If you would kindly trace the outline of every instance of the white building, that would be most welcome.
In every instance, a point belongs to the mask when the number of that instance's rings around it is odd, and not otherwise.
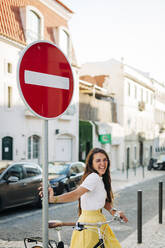
[[[19,95],[16,81],[17,65],[21,51],[25,48],[27,44],[36,40],[47,40],[53,42],[61,48],[68,58],[72,66],[74,77],[74,95],[70,106],[63,116],[53,120],[49,120],[48,126],[49,152],[49,161],[74,161],[78,160],[78,111],[78,73],[76,65],[76,61],[67,23],[73,13],[69,8],[59,1],[27,0],[15,1],[17,0],[1,0],[0,43],[0,118],[0,160],[12,160],[16,161],[25,160],[34,160],[42,164],[43,120],[33,115],[24,104]]]
[[[87,75],[91,75],[91,76],[103,74],[109,76],[109,82],[106,86],[111,94],[113,93],[117,104],[117,121],[124,129],[124,154],[120,154],[120,156],[124,156],[124,166],[128,168],[141,164],[146,165],[151,157],[154,155],[155,150],[156,140],[158,139],[159,133],[156,126],[155,119],[155,89],[154,85],[152,81],[148,76],[141,72],[131,67],[113,59],[107,61],[101,62],[96,62],[84,64],[80,72],[80,76]]]
[[[154,108],[155,121],[157,132],[157,137],[155,144],[155,151],[157,155],[165,152],[165,84],[159,82],[153,79],[152,80],[155,91],[155,110]]]
[[[100,147],[106,151],[111,160],[111,170],[114,170],[122,168],[124,163],[124,132],[123,128],[116,120],[116,103],[114,100],[113,94],[108,93],[105,85],[109,82],[106,76],[100,74],[98,77],[94,78],[89,77],[83,78],[89,81],[80,80],[79,99],[79,116],[80,120],[79,131],[79,141],[80,145],[79,149],[80,159],[86,160],[85,159],[91,147]]]

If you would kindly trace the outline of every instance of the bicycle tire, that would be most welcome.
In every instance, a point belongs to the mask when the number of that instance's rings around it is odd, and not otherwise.
[[[64,243],[65,242],[62,241],[58,242],[57,248],[64,248]]]

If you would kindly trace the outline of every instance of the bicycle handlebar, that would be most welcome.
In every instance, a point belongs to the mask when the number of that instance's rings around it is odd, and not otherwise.
[[[49,228],[53,228],[65,226],[75,226],[76,224],[76,222],[64,222],[57,220],[52,220],[48,222],[48,226]]]
[[[115,214],[113,217],[113,219],[103,222],[90,223],[84,222],[64,222],[57,220],[52,220],[48,222],[48,226],[49,228],[53,228],[65,226],[71,226],[76,227],[79,231],[79,227],[81,227],[81,228],[85,226],[97,226],[99,227],[105,224],[107,224],[114,221],[123,222],[123,221],[118,214]]]

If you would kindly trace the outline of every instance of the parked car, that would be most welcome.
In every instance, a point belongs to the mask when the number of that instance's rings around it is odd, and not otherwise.
[[[77,185],[79,184],[83,174],[84,173],[85,165],[83,162],[74,162],[72,163],[67,163],[55,165],[53,164],[49,164],[48,171],[49,183],[52,188],[53,188],[55,196],[56,195],[58,195],[68,191],[68,192],[76,188]]]
[[[42,170],[38,164],[29,162],[15,162],[17,163],[7,164],[0,164],[0,210],[3,210],[9,208],[27,204],[34,204],[38,207],[42,207],[42,203],[38,193],[38,187],[39,187],[42,180]]]
[[[165,155],[163,154],[160,155],[156,158],[151,158],[148,166],[148,170],[154,169],[157,170],[165,170]]]

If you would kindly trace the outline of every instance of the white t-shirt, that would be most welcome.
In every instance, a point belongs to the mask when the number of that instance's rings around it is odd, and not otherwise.
[[[105,204],[105,201],[107,197],[107,195],[102,178],[96,173],[90,173],[85,179],[80,186],[85,188],[89,190],[89,191],[82,195],[81,198],[81,206],[82,210],[97,210],[103,208]]]

